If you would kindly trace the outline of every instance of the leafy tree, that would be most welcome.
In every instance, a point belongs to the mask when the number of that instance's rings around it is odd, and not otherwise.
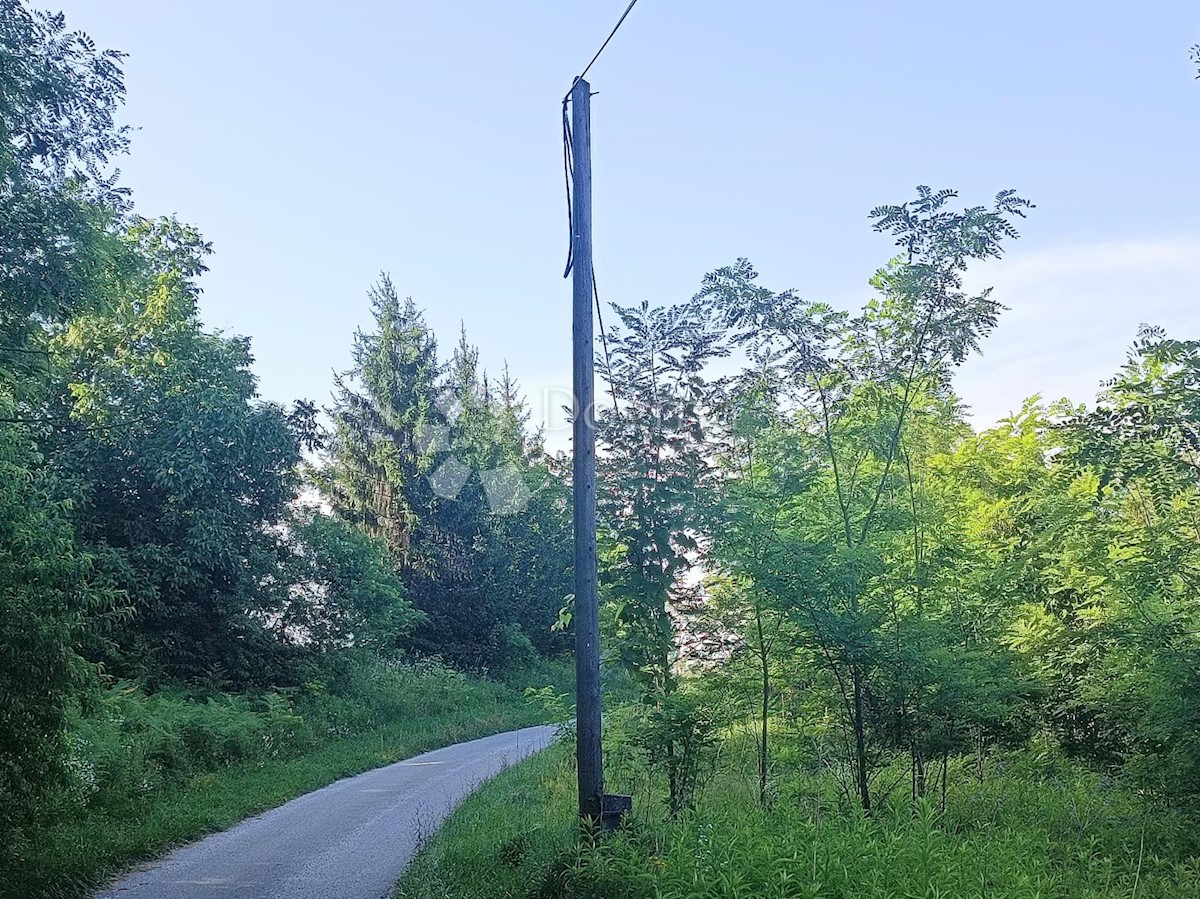
[[[126,148],[126,133],[113,119],[124,92],[119,53],[98,50],[85,35],[67,32],[62,17],[31,12],[16,0],[0,3],[0,683],[0,868],[16,845],[15,826],[27,820],[43,790],[60,776],[65,708],[74,692],[87,682],[89,671],[74,650],[90,611],[110,597],[92,578],[88,558],[75,544],[60,484],[47,468],[41,442],[51,424],[45,412],[49,369],[48,339],[78,310],[97,307],[103,300],[97,288],[120,261],[120,252],[107,227],[121,209],[122,194],[102,170]]]
[[[0,5],[0,294],[0,358],[8,390],[17,389],[12,378],[25,380],[25,389],[44,380],[45,325],[59,323],[102,299],[98,288],[118,251],[107,227],[125,206],[125,195],[103,171],[110,160],[126,151],[128,130],[115,124],[115,111],[125,95],[120,52],[98,50],[85,34],[67,31],[63,16],[30,11],[18,0],[1,0]]]
[[[599,368],[619,407],[598,409],[599,440],[600,513],[605,532],[602,579],[620,637],[618,645],[625,664],[655,696],[672,692],[675,683],[676,633],[673,614],[690,592],[682,579],[694,563],[705,526],[715,469],[706,452],[703,415],[711,390],[703,375],[705,364],[723,353],[719,336],[694,303],[664,308],[643,305],[615,308],[622,324],[608,337],[612,355],[601,358]]]
[[[688,803],[701,741],[693,740],[698,723],[687,697],[677,697],[679,649],[678,624],[698,602],[698,584],[687,579],[700,554],[709,525],[717,473],[706,442],[705,417],[714,393],[704,374],[706,364],[727,352],[721,334],[701,305],[693,303],[663,308],[643,304],[630,307],[614,306],[621,323],[607,338],[611,353],[600,358],[599,368],[617,407],[599,409],[598,504],[602,527],[601,582],[609,615],[609,630],[622,664],[640,684],[649,715],[647,733],[657,735],[656,756],[666,769],[671,807],[677,811]]]
[[[388,556],[386,544],[345,521],[316,511],[301,515],[292,527],[291,539],[297,549],[288,578],[289,592],[281,623],[285,630],[296,635],[305,644],[326,653],[350,646],[364,648],[385,656],[407,648],[407,638],[422,616],[414,610]]]
[[[209,248],[192,229],[170,221],[137,223],[127,237],[145,261],[139,274],[116,286],[111,311],[78,315],[53,343],[64,389],[62,406],[67,425],[55,432],[50,455],[51,466],[70,484],[78,540],[95,556],[98,569],[127,596],[132,617],[112,627],[110,648],[100,656],[113,673],[150,677],[166,676],[236,685],[283,676],[268,663],[281,641],[265,624],[279,602],[272,588],[287,551],[276,529],[296,491],[299,438],[281,407],[257,401],[248,340],[205,332],[198,319],[196,278]]]
[[[107,598],[91,581],[87,556],[76,548],[67,505],[58,495],[58,483],[42,469],[42,460],[33,442],[15,428],[0,428],[0,677],[5,685],[0,694],[0,875],[16,842],[16,829],[30,820],[45,789],[62,781],[63,737],[67,707],[74,694],[89,682],[91,673],[74,650],[86,624],[86,614]],[[11,400],[0,405],[7,413],[14,409]]]
[[[732,665],[747,657],[754,668],[757,682],[758,750],[757,755],[759,804],[766,807],[771,756],[771,723],[778,656],[788,654],[797,638],[790,621],[794,593],[806,585],[803,557],[790,554],[776,530],[791,499],[817,473],[815,467],[793,462],[804,454],[779,414],[777,387],[767,369],[754,366],[725,386],[725,400],[719,407],[719,415],[728,422],[721,459],[726,476],[722,484],[718,524],[713,531],[712,559],[725,575],[709,580],[709,597],[723,625],[741,638],[741,644],[731,656]]]
[[[1000,256],[1003,239],[1017,237],[1012,221],[1031,205],[1010,191],[999,193],[993,206],[951,211],[947,205],[957,194],[920,187],[914,201],[872,209],[875,230],[892,234],[903,254],[871,280],[878,296],[855,318],[822,304],[805,302],[791,292],[775,293],[755,284],[757,275],[745,260],[707,276],[701,295],[737,334],[734,339],[775,372],[773,377],[788,388],[801,432],[811,437],[807,458],[818,455],[827,471],[788,525],[801,557],[817,553],[821,601],[806,607],[803,618],[837,685],[850,744],[853,788],[864,810],[871,811],[870,719],[885,696],[868,682],[885,657],[879,634],[885,620],[900,628],[900,606],[888,553],[898,533],[912,532],[917,516],[913,509],[914,417],[953,419],[950,374],[994,327],[1001,306],[986,291],[975,295],[964,292],[962,275],[971,260]],[[903,500],[908,497],[911,519],[904,513]]]
[[[1195,701],[1200,682],[1200,592],[1200,438],[1197,399],[1200,388],[1200,342],[1168,339],[1159,329],[1143,329],[1123,369],[1106,387],[1095,409],[1072,416],[1062,428],[1064,451],[1056,457],[1066,489],[1047,517],[1042,553],[1050,562],[1045,571],[1049,599],[1042,608],[1029,609],[1019,644],[1058,679],[1063,702],[1076,711],[1064,736],[1067,747],[1130,768],[1146,786],[1182,801],[1195,802],[1200,765],[1200,708]]]

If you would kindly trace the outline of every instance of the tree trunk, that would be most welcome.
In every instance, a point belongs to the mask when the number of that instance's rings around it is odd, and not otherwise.
[[[946,809],[947,793],[947,786],[948,764],[949,751],[948,749],[943,752],[941,778],[941,794],[940,805],[941,811],[944,815]]]
[[[766,654],[764,650],[760,655],[762,663],[761,724],[761,737],[759,747],[758,764],[759,802],[764,809],[767,805],[767,778],[769,759],[768,737],[769,733],[769,707],[770,689],[769,670]]]
[[[855,768],[856,784],[860,802],[865,813],[871,814],[871,802],[867,766],[862,681],[861,672],[856,664],[851,666],[851,674],[853,693],[853,728],[855,736]]]
[[[925,768],[923,756],[920,751],[915,741],[912,747],[913,769],[913,779],[914,789],[913,796],[914,800],[922,797],[926,794],[927,788],[927,772]]]

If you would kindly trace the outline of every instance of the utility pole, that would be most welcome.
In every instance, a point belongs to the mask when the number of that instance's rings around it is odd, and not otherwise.
[[[576,688],[576,717],[579,814],[586,824],[602,825],[605,808],[601,735],[602,723],[600,676],[596,531],[596,478],[592,242],[591,226],[590,85],[581,77],[572,85],[571,96],[573,173],[572,219],[573,299],[573,490]]]

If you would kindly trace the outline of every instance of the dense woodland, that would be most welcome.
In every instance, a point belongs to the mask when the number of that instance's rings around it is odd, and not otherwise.
[[[666,820],[682,819],[700,801],[730,734],[752,735],[755,803],[768,810],[787,797],[792,776],[823,777],[843,814],[872,816],[908,804],[943,815],[954,779],[986,781],[1013,752],[1047,754],[1113,781],[1150,807],[1200,815],[1200,342],[1145,326],[1093,404],[1013,397],[1014,415],[990,430],[974,431],[953,386],[957,366],[981,351],[1004,311],[1003,298],[963,287],[972,263],[1001,256],[1033,204],[1006,189],[987,205],[964,206],[954,191],[919,188],[911,201],[870,211],[882,252],[864,307],[847,311],[764,286],[746,259],[704,276],[695,297],[670,306],[615,305],[616,320],[598,357],[603,641],[620,756],[655,774]],[[549,455],[505,366],[489,372],[465,333],[441,347],[416,306],[385,276],[368,291],[372,323],[352,337],[353,362],[324,399],[279,406],[257,396],[250,341],[202,325],[200,285],[210,247],[190,224],[141,216],[113,173],[130,137],[120,120],[123,57],[16,0],[0,0],[0,840],[0,863],[24,877],[46,829],[256,757],[300,754],[412,710],[398,696],[439,686],[450,703],[483,686],[457,672],[532,683],[571,647],[570,457]]]

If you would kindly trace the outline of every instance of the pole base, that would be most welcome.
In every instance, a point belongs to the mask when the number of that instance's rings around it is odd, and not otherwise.
[[[632,796],[613,794],[605,794],[602,799],[601,829],[607,833],[620,829],[622,816],[632,810]]]

